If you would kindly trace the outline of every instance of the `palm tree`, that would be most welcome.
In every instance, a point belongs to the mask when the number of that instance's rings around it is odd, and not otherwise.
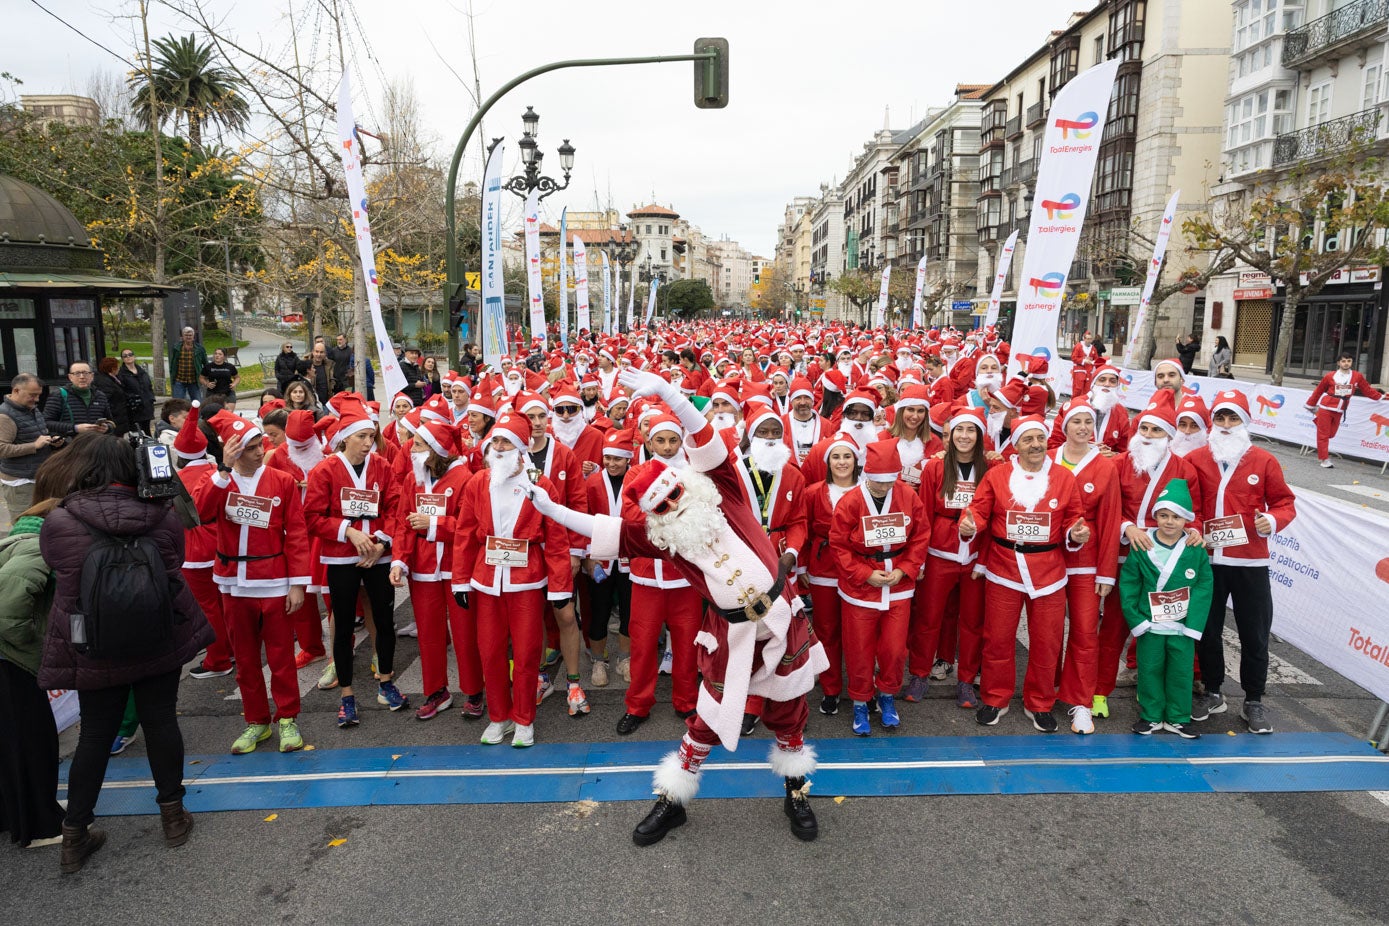
[[[184,37],[169,36],[155,40],[156,55],[150,66],[150,73],[138,72],[131,77],[130,86],[134,92],[133,109],[144,125],[151,125],[151,106],[155,108],[161,126],[172,116],[176,130],[180,117],[187,120],[189,144],[198,152],[202,153],[202,130],[205,123],[232,130],[245,127],[249,117],[249,107],[239,91],[239,82],[233,72],[214,63],[214,48],[210,43],[200,44],[192,34]]]

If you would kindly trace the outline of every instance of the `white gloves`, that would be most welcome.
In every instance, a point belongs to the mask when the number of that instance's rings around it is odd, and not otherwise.
[[[535,508],[544,516],[554,518],[557,512],[561,510],[561,506],[555,503],[546,491],[535,483],[527,483],[525,490],[528,497]]]
[[[672,387],[667,381],[655,373],[645,372],[630,367],[619,374],[618,380],[621,385],[630,390],[637,396],[660,396],[668,399],[667,393]]]

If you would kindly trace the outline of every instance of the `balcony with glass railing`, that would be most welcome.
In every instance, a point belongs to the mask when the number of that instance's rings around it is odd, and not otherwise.
[[[1341,57],[1353,51],[1382,41],[1385,30],[1389,25],[1389,0],[1355,0],[1355,1],[1286,34],[1283,39],[1281,62],[1284,67],[1305,69],[1332,55]]]
[[[1326,121],[1292,132],[1278,135],[1274,142],[1272,164],[1274,168],[1286,167],[1297,162],[1329,157],[1344,150],[1353,143],[1374,141],[1384,112],[1376,108],[1364,110],[1341,118]]]

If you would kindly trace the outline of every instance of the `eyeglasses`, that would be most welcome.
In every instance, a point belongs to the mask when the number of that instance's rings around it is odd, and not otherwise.
[[[121,355],[122,359],[133,359],[134,355],[128,352]]]
[[[70,375],[82,377],[83,376],[91,376],[93,375],[92,371],[88,370],[80,371],[74,371],[70,370]]]
[[[557,415],[568,417],[579,413],[581,409],[577,406],[568,405],[566,406],[557,406],[554,410]]]
[[[652,507],[651,512],[655,514],[667,514],[683,495],[684,491],[684,484],[677,483],[666,497]]]

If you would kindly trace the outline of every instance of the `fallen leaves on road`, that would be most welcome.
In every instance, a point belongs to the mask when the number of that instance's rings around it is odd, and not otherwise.
[[[339,847],[347,842],[347,838],[342,837],[329,840],[328,847]]]
[[[273,813],[265,818],[263,822],[272,822],[279,818],[277,813]]]
[[[846,796],[836,796],[834,799],[834,803],[839,804],[843,804],[846,800]]]

